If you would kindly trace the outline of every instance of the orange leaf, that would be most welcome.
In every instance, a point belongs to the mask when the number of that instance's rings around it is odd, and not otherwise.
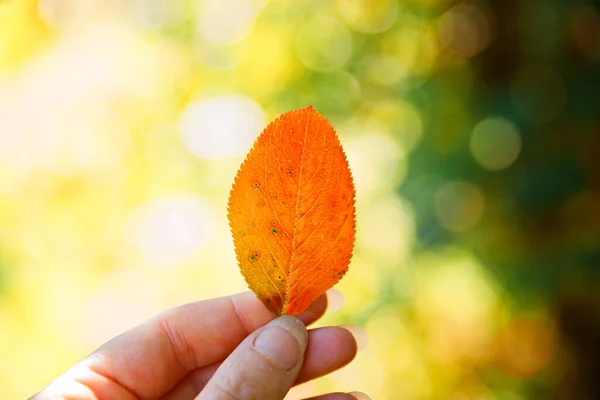
[[[237,174],[229,198],[228,215],[240,270],[251,289],[268,309],[279,315],[283,314],[296,315],[302,312],[317,298],[341,279],[347,271],[355,239],[355,190],[346,157],[333,128],[324,117],[310,107],[284,113],[267,127],[257,139]]]

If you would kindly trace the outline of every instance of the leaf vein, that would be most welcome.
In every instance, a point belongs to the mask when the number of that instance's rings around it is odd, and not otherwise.
[[[306,118],[306,123],[303,141],[302,146],[302,150],[300,160],[296,198],[296,203],[294,215],[294,226],[293,231],[291,251],[292,251],[290,259],[289,272],[291,273],[294,260],[295,256],[294,252],[294,248],[296,240],[297,216],[299,202],[300,196],[300,183],[302,176],[302,172],[305,149],[306,141],[310,119],[311,118]],[[288,300],[289,291],[291,286],[290,279],[286,279],[286,297],[283,306],[283,310],[285,310],[287,306]]]

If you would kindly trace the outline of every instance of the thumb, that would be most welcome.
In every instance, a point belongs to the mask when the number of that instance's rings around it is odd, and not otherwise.
[[[231,354],[222,364],[196,399],[226,400],[238,399],[242,400],[251,399],[282,400],[293,384],[301,368],[308,339],[306,328],[298,318],[290,316],[283,316],[275,319],[265,326],[258,329],[247,337]]]

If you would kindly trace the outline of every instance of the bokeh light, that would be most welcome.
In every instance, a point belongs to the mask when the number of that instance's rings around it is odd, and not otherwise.
[[[487,170],[496,171],[504,169],[508,167],[514,163],[520,153],[522,142],[520,134],[516,126],[505,119],[492,117],[484,120],[475,126],[471,136],[470,145],[471,154],[477,163]]]
[[[345,146],[345,151],[350,162],[353,167],[353,175],[356,187],[362,192],[372,191],[376,191],[386,187],[392,187],[401,182],[406,172],[406,163],[405,154],[401,147],[388,135],[375,133],[356,135],[347,140]]]
[[[260,9],[262,1],[256,0],[199,0],[194,2],[196,9],[197,17],[196,28],[200,36],[209,43],[220,45],[229,45],[237,42],[245,38],[250,32],[253,26],[255,18]]]
[[[132,245],[138,248],[149,263],[172,264],[185,257],[191,255],[209,243],[212,224],[210,212],[200,199],[187,198],[179,199],[156,200],[141,207],[133,212],[127,223],[126,232],[126,239]]]
[[[485,199],[482,193],[478,187],[468,182],[460,181],[444,184],[436,193],[434,199],[435,214],[440,225],[449,230],[458,232],[467,230],[475,226],[482,216],[485,209]]]
[[[343,66],[348,60],[351,54],[352,48],[352,39],[350,33],[346,27],[334,17],[323,15],[317,15],[303,24],[298,33],[296,39],[296,50],[301,61],[309,68],[319,71],[328,71],[337,69]]]
[[[396,139],[404,150],[408,152],[417,146],[420,140],[424,128],[423,124],[423,120],[417,108],[412,104],[406,101],[388,101],[386,102],[379,102],[372,105],[369,110],[370,123],[383,129],[390,126],[394,126]]]
[[[438,254],[430,254],[417,261],[424,265],[419,275],[416,296],[416,307],[418,315],[427,331],[427,339],[432,347],[434,355],[442,363],[457,363],[488,358],[491,352],[492,335],[500,306],[499,298],[494,280],[477,261],[456,250],[448,249]]]
[[[351,27],[357,31],[372,34],[382,32],[391,28],[398,17],[398,11],[399,7],[398,2],[391,0],[336,0],[337,8],[344,21]]]
[[[182,115],[180,125],[181,138],[187,150],[199,158],[214,159],[228,158],[246,152],[264,127],[264,115],[260,106],[250,98],[239,95],[226,95],[194,102],[187,106]]]
[[[453,7],[442,15],[438,23],[438,31],[441,44],[446,48],[452,52],[465,57],[471,57],[484,49],[488,46],[493,38],[493,25],[488,15],[485,11],[475,4],[462,3]]]
[[[572,10],[571,16],[570,35],[574,50],[590,61],[596,61],[600,60],[600,15],[594,7],[587,5],[579,5]]]
[[[103,13],[105,10],[102,3],[98,1],[81,2],[70,0],[40,0],[38,7],[40,17],[53,28],[65,30],[70,29],[79,29],[87,21],[95,18],[98,13]]]
[[[494,357],[500,368],[512,376],[523,379],[531,376],[547,365],[554,352],[554,333],[552,328],[547,321],[542,321],[532,318],[522,318],[512,321],[500,330],[496,339],[496,353]]]
[[[189,18],[190,8],[190,2],[186,0],[131,0],[123,2],[124,15],[137,27],[150,30],[173,29],[180,26]]]
[[[395,196],[390,196],[372,199],[362,215],[357,216],[358,226],[357,237],[361,252],[368,252],[370,257],[377,259],[381,259],[380,263],[394,268],[401,263],[405,261],[411,253],[413,244],[411,239],[414,235],[414,223],[408,206],[401,201]]]

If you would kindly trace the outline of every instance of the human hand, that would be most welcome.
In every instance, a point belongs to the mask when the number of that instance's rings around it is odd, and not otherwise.
[[[285,316],[276,318],[249,292],[236,295],[193,303],[171,309],[111,340],[69,370],[31,400],[60,399],[124,399],[215,399],[219,400],[282,399],[292,386],[327,374],[349,363],[356,354],[357,346],[352,334],[343,328],[329,327],[306,330],[305,325],[311,324],[324,314],[327,303],[326,297],[322,296],[306,311],[297,317]],[[353,394],[333,393],[313,398],[320,400],[342,400],[369,399],[364,395],[354,391]]]

